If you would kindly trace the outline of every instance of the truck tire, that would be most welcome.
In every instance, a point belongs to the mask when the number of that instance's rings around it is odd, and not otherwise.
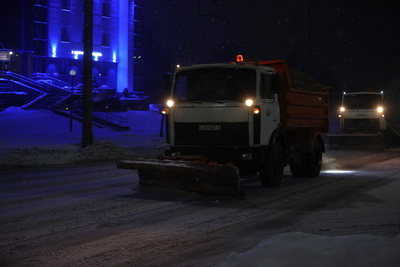
[[[281,184],[283,176],[284,168],[285,163],[284,154],[282,146],[280,142],[275,142],[270,151],[267,161],[264,166],[259,175],[260,183],[265,187],[275,187]]]
[[[319,175],[322,165],[322,148],[321,143],[317,140],[315,140],[312,149],[312,153],[306,153],[298,155],[298,160],[294,161],[295,162],[290,163],[290,169],[293,176],[298,178],[311,177],[315,177]]]
[[[320,142],[318,141],[320,140],[315,140],[314,142],[313,149],[313,153],[311,157],[310,156],[310,161],[308,162],[308,166],[307,171],[308,177],[315,177],[319,176],[321,170],[322,164],[322,152],[323,150]]]
[[[306,177],[306,172],[305,161],[307,161],[303,158],[306,157],[302,154],[299,154],[295,156],[298,158],[295,162],[292,162],[288,165],[290,165],[290,169],[293,176],[297,178],[301,178]]]

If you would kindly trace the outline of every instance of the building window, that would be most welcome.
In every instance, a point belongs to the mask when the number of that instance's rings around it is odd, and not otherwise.
[[[40,23],[36,22],[35,24],[34,22],[34,39],[39,39],[46,40],[47,38],[47,24],[45,23]]]
[[[64,58],[60,58],[58,62],[59,62],[59,74],[68,74],[70,69],[70,68],[69,64],[68,59]]]
[[[110,45],[110,37],[109,32],[102,32],[102,46],[109,47]]]
[[[141,21],[134,21],[134,26],[135,34],[139,35],[143,35],[144,31],[143,24]]]
[[[134,48],[137,49],[142,49],[143,47],[143,40],[142,36],[139,35],[135,35],[134,38]]]
[[[137,21],[141,21],[143,18],[142,12],[142,8],[138,6],[135,5],[134,10],[134,20]]]
[[[66,26],[61,26],[61,42],[70,42],[69,32],[69,28]]]
[[[66,10],[70,10],[70,0],[62,0],[61,3],[61,9]]]
[[[105,17],[110,17],[111,15],[111,5],[109,1],[104,1],[102,4],[102,16]]]
[[[34,40],[34,51],[35,56],[47,56],[47,41],[41,40]]]
[[[47,0],[35,0],[34,3],[35,6],[38,6],[47,7],[48,3],[47,4]]]
[[[35,6],[34,11],[34,21],[37,22],[46,22],[47,20],[47,8],[42,6]]]

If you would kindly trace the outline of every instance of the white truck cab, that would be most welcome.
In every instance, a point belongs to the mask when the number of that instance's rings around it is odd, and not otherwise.
[[[168,141],[171,147],[171,155],[190,154],[205,154],[215,156],[217,160],[227,159],[236,161],[245,160],[253,160],[257,155],[258,151],[252,149],[269,144],[273,132],[279,127],[280,119],[280,112],[277,94],[273,92],[273,82],[274,68],[262,66],[231,64],[208,64],[178,68],[175,73],[172,93],[169,104],[167,125],[168,133]]]
[[[385,110],[383,104],[383,92],[356,92],[348,93],[344,92],[342,98],[342,105],[339,110],[340,126],[341,132],[346,133],[376,133],[381,132],[387,129],[387,125],[384,114]]]

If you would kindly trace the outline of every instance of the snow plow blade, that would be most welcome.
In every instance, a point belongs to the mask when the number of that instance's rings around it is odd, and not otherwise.
[[[205,162],[205,160],[199,157],[190,157],[161,157],[157,159],[132,159],[122,160],[117,162],[117,168],[124,169],[138,169],[139,183],[142,186],[151,186],[172,188],[185,191],[201,193],[209,195],[224,195],[236,197],[244,196],[240,188],[240,182],[239,171],[237,167],[230,163],[224,164],[220,164],[212,162]]]
[[[338,147],[338,148],[361,149],[369,149],[376,150],[374,149],[380,150],[384,149],[385,145],[384,138],[383,134],[379,133],[375,134],[364,134],[360,133],[348,134],[342,133],[344,134],[328,134],[329,141],[329,145],[332,149]]]

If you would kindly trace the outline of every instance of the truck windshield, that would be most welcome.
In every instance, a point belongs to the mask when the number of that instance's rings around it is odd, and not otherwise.
[[[233,68],[201,68],[203,69],[184,70],[177,73],[175,81],[174,95],[176,99],[190,101],[218,101],[222,100],[237,101],[242,101],[248,97],[255,97],[256,89],[256,71],[251,69]]]
[[[344,96],[343,102],[343,106],[347,109],[375,109],[379,106],[382,105],[382,95],[378,94],[349,94]]]

